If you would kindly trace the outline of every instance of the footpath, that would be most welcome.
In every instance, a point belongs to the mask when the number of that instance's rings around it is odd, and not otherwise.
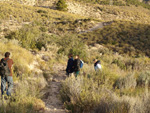
[[[65,80],[66,76],[65,73],[66,72],[62,70],[64,70],[63,67],[57,67],[57,71],[55,71],[55,75],[54,73],[52,81],[48,83],[48,88],[47,86],[46,91],[45,98],[42,100],[44,101],[46,105],[46,109],[45,113],[69,113],[65,108],[63,105],[63,104],[60,99],[59,90],[60,92],[61,81]]]

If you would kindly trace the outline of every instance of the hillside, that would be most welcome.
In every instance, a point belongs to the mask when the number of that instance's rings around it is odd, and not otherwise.
[[[14,88],[14,94],[11,99],[4,101],[0,97],[0,113],[40,113],[66,113],[68,112],[75,113],[141,113],[144,111],[148,113],[150,109],[149,97],[150,97],[149,89],[150,83],[150,14],[149,5],[135,1],[115,0],[113,5],[109,5],[108,1],[100,0],[69,0],[66,2],[68,6],[68,11],[65,12],[56,10],[56,0],[6,0],[8,1],[0,0],[0,57],[1,59],[6,51],[10,51],[12,55],[11,56],[15,63],[13,68]],[[83,67],[80,72],[80,74],[76,79],[74,76],[70,77],[66,77],[65,72],[66,64],[70,53],[74,55],[80,55],[80,58],[85,62]],[[93,59],[100,59],[102,66],[102,71],[96,72],[93,67]]]
[[[78,14],[84,16],[101,19],[101,20],[108,21],[117,20],[121,19],[139,22],[148,23],[149,23],[149,15],[150,13],[148,9],[146,9],[139,5],[140,6],[130,5],[120,6],[115,5],[109,6],[111,5],[105,5],[97,3],[93,4],[93,2],[91,2],[87,1],[87,2],[80,0],[76,1],[68,0],[67,3],[68,7],[68,11],[69,13]],[[13,1],[17,1],[22,4],[25,4],[33,6],[33,2],[35,6],[38,6],[47,8],[56,9],[56,4],[57,0],[51,0],[41,1],[31,0],[29,3],[29,0],[24,0],[24,2],[19,2],[19,0],[15,0]],[[16,2],[12,2],[12,4],[14,3]]]
[[[116,52],[118,52],[122,54],[128,54],[132,56],[135,56],[141,54],[141,55],[143,54],[147,56],[150,56],[149,50],[150,46],[150,41],[149,43],[150,37],[150,25],[137,23],[133,22],[125,21],[115,21],[110,25],[106,26],[102,29],[99,29],[88,33],[84,33],[79,36],[81,38],[88,44],[92,45],[96,43],[102,44],[107,46],[109,48]]]
[[[81,37],[87,41],[89,45],[90,44],[96,43],[103,44],[112,44],[111,48],[114,50],[120,53],[126,53],[138,55],[139,54],[144,54],[148,56],[149,56],[149,41],[145,41],[149,39],[149,28],[147,23],[150,21],[149,16],[150,15],[148,10],[144,9],[142,10],[138,8],[132,7],[131,6],[129,10],[126,6],[126,9],[125,7],[121,10],[122,7],[118,7],[118,8],[114,6],[112,11],[109,7],[111,6],[99,6],[104,14],[102,18],[100,20],[96,19],[91,19],[92,15],[92,13],[90,18],[87,18],[88,14],[86,14],[86,17],[70,14],[65,12],[65,13],[49,9],[35,7],[27,6],[20,6],[19,4],[15,4],[1,3],[1,9],[0,9],[2,13],[0,14],[1,22],[0,28],[1,30],[1,36],[5,36],[7,38],[12,39],[14,38],[18,40],[22,40],[23,41],[22,35],[26,35],[25,34],[21,34],[19,33],[25,31],[28,29],[34,32],[30,34],[36,34],[37,39],[34,39],[34,35],[32,38],[26,39],[26,36],[25,38],[26,42],[28,40],[34,40],[38,41],[33,44],[31,42],[30,47],[34,48],[33,46],[38,46],[39,50],[41,47],[39,46],[44,46],[45,42],[49,40],[48,37],[54,37],[51,35],[56,35],[56,36],[75,33],[79,33],[85,30],[87,30],[93,27],[102,21],[107,22],[115,20],[114,25],[110,25],[99,30],[93,31],[90,33],[79,35],[79,37]],[[131,47],[136,50],[133,51],[124,46],[127,44],[129,44],[129,47]],[[128,42],[128,39],[132,39],[132,43],[130,44],[125,42]],[[129,33],[130,31],[130,35],[126,36],[127,29]],[[125,22],[130,20],[135,22],[126,22],[129,24],[125,24]],[[140,47],[143,43],[146,44],[144,47]],[[122,36],[121,40],[117,39],[115,39]],[[42,36],[44,40],[41,40],[40,36]],[[17,31],[16,31],[15,30],[19,28],[21,30]],[[114,49],[113,48],[113,46],[118,47]],[[123,17],[123,21],[119,22],[120,21]],[[98,32],[102,33],[99,36]],[[102,39],[105,38],[105,43]],[[120,50],[115,50],[120,47]],[[73,9],[78,9],[79,11],[79,8],[75,8]],[[116,9],[118,9],[118,12],[116,12]],[[124,31],[124,28],[126,28],[126,31]],[[23,45],[24,47],[29,45]],[[117,19],[119,15],[119,19],[116,20]],[[20,28],[23,26],[22,30]],[[14,30],[15,32],[10,32]],[[124,42],[125,38],[127,40]],[[93,14],[97,14],[98,13],[93,13]],[[112,28],[114,28],[115,27],[114,31]],[[121,28],[118,26],[122,26]],[[85,11],[86,13],[86,10],[82,10]],[[108,38],[111,37],[112,39]],[[86,6],[85,9],[87,9]],[[117,16],[112,16],[115,15]],[[137,33],[134,32],[136,31]]]

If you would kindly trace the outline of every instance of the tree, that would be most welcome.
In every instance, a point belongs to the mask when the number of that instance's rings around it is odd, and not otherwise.
[[[65,0],[59,0],[56,5],[56,8],[61,11],[67,11],[67,5]]]

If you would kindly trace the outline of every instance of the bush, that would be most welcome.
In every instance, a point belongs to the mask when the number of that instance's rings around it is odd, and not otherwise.
[[[66,0],[59,0],[56,5],[56,8],[61,11],[67,11],[67,5],[65,1]]]
[[[138,86],[150,86],[150,71],[146,71],[142,72],[138,77],[137,80]]]
[[[88,59],[88,53],[86,45],[78,38],[77,37],[76,35],[68,35],[61,37],[57,42],[58,46],[60,46],[60,49],[58,51],[59,54],[62,54],[67,55],[71,53],[71,54],[75,55],[79,55],[83,60],[87,61]]]
[[[97,113],[129,113],[130,109],[130,107],[129,103],[125,101],[121,101],[109,100],[105,101],[107,100],[102,100],[95,110],[94,112]]]
[[[37,39],[39,38],[40,34],[40,32],[38,28],[37,27],[33,27],[26,25],[28,26],[25,26],[21,29],[15,32],[13,32],[7,35],[6,38],[11,39],[17,39],[20,43],[22,46],[23,47],[28,49],[33,48],[31,49],[36,48]]]
[[[94,81],[87,78],[81,77],[76,78],[78,79],[74,78],[69,78],[64,81],[66,82],[63,82],[63,85],[61,89],[61,98],[66,104],[65,103],[66,108],[70,110],[74,113],[80,113],[88,111],[93,108],[94,105],[95,107],[95,104],[99,99],[101,96],[97,91],[99,89],[97,85],[93,83],[95,82]]]
[[[17,31],[13,32],[12,32],[6,36],[5,37],[5,38],[10,39],[17,39],[22,47],[28,49],[37,49],[41,50],[42,47],[46,48],[45,47],[47,46],[45,45],[52,42],[54,38],[52,39],[53,36],[52,35],[48,35],[45,33],[43,33],[47,31],[47,27],[42,26],[42,27],[39,28],[38,26],[26,25],[28,26],[22,26],[24,27]]]
[[[121,77],[117,80],[116,81],[114,85],[114,87],[118,88],[119,89],[124,89],[135,88],[137,84],[136,79],[134,76],[134,74],[129,74],[124,77]]]

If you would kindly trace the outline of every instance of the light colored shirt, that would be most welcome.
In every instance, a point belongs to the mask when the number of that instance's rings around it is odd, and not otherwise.
[[[101,64],[96,64],[98,65],[94,66],[95,71],[101,70],[102,68]]]

